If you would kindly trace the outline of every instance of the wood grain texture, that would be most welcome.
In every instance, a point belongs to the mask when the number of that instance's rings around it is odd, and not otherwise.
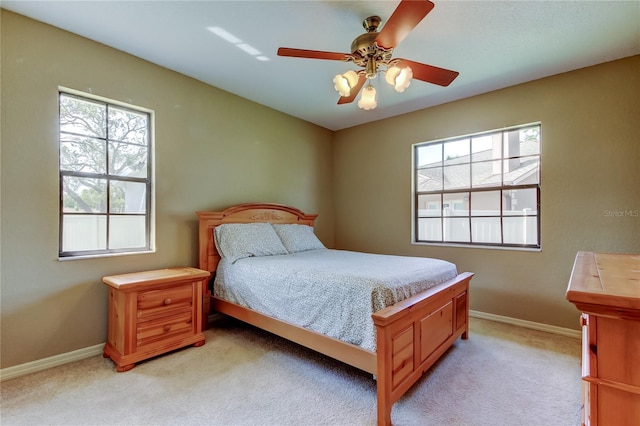
[[[116,371],[123,372],[132,369],[137,362],[189,345],[202,346],[205,340],[202,330],[202,290],[210,273],[196,268],[171,268],[159,270],[147,271],[104,277],[103,282],[109,287],[108,324],[108,339],[103,351],[103,356],[110,358],[116,363]]]
[[[640,255],[628,254],[606,254],[586,252],[578,252],[566,294],[567,299],[583,311],[581,322],[583,329],[582,363],[583,386],[582,390],[584,403],[582,421],[584,425],[640,425]]]

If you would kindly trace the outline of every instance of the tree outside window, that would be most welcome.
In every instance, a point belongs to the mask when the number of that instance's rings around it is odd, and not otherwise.
[[[61,257],[93,255],[151,250],[150,222],[151,186],[151,114],[140,109],[69,93],[61,92],[59,96],[60,154],[59,160],[60,180],[60,246],[59,253]]]

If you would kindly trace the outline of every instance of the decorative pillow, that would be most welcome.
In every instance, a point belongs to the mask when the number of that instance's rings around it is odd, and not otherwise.
[[[245,224],[223,224],[216,227],[214,231],[214,241],[219,254],[224,258],[233,262],[239,259],[255,256],[263,256],[288,254],[286,249],[270,223],[249,223]]]
[[[295,224],[272,224],[275,231],[282,242],[288,253],[293,253],[317,249],[322,249],[326,248],[320,240],[315,235],[311,226]]]

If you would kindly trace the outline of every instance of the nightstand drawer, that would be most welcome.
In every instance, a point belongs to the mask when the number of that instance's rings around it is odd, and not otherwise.
[[[188,335],[194,333],[193,317],[191,310],[179,314],[168,318],[162,318],[157,320],[147,321],[138,325],[137,330],[137,348],[167,339],[173,339],[182,334]]]
[[[177,287],[158,290],[143,291],[138,294],[137,301],[137,315],[140,320],[144,320],[168,316],[187,310],[190,311],[193,301],[193,285],[189,283]]]

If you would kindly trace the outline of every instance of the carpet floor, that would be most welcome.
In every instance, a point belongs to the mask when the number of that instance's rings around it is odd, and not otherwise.
[[[140,363],[130,372],[117,373],[111,360],[97,356],[0,383],[0,420],[3,426],[18,425],[376,425],[376,385],[371,375],[234,320],[223,320],[205,332],[206,344],[200,348],[190,347]],[[580,424],[581,396],[580,340],[471,317],[469,340],[460,340],[393,406],[392,419],[394,425],[570,426]]]

